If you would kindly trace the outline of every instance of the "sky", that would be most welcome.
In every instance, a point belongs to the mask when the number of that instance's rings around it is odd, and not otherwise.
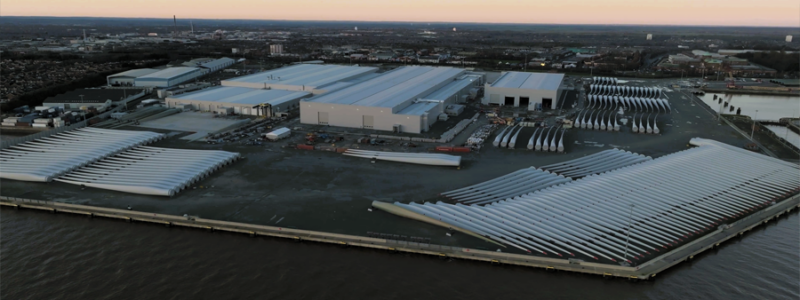
[[[123,0],[1,0],[0,5],[0,16],[65,16],[155,18],[170,18],[175,15],[182,19],[237,19],[379,21],[439,22],[516,23],[555,24],[612,24],[754,26],[800,27],[800,1],[795,0],[559,0],[288,0]]]

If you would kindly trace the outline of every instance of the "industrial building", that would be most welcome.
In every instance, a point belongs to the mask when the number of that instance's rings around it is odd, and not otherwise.
[[[107,76],[107,84],[110,86],[133,86],[134,82],[137,77],[143,76],[154,73],[160,71],[157,69],[142,68],[144,69],[135,69]]]
[[[183,63],[174,63],[168,64],[166,69],[155,69],[149,68],[135,69],[107,76],[107,85],[112,86],[166,87],[174,86],[201,76],[222,70],[232,65],[236,62],[234,59],[224,57],[219,59],[207,58],[199,58]]]
[[[333,89],[341,87],[341,85],[331,85],[334,83],[350,80],[376,72],[379,69],[372,67],[363,67],[331,65],[298,64],[286,67],[222,81],[220,85],[232,87],[243,87],[259,89],[275,89],[297,91],[306,91],[316,94],[324,93]]]
[[[141,87],[162,87],[160,88],[171,87],[196,78],[204,74],[200,68],[192,67],[175,67],[161,70],[156,72],[134,78],[134,86]]]
[[[561,96],[563,92],[562,82],[565,74],[541,73],[513,72],[504,72],[499,78],[492,83],[485,85],[485,95],[482,102],[485,105],[492,105],[522,107],[528,107],[528,110],[547,109],[555,109],[558,100]]]
[[[445,106],[465,101],[469,90],[484,83],[484,74],[468,72],[462,69],[443,67],[432,67],[412,66],[398,68],[360,82],[344,86],[333,91],[304,100],[300,102],[301,123],[381,130],[398,132],[419,133],[427,131],[437,120],[439,115],[443,113]]]
[[[223,87],[207,89],[166,98],[167,106],[173,108],[193,109],[203,111],[215,112],[221,114],[228,114],[232,113],[246,115],[270,117],[280,112],[285,112],[298,107],[300,99],[312,96],[309,92],[268,89],[256,89],[240,87]]]
[[[145,89],[78,89],[44,99],[43,106],[54,107],[64,107],[65,110],[77,110],[82,108],[80,107],[100,106],[109,101],[113,103],[125,103],[129,101],[137,99],[145,95]]]
[[[219,71],[232,65],[235,63],[235,59],[224,57],[219,59],[207,58],[203,58],[193,59],[182,64],[183,66],[190,67],[194,67],[201,68],[204,74],[207,74]]]

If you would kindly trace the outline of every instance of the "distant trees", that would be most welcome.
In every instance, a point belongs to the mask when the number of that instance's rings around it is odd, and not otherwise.
[[[798,60],[798,54],[790,54],[783,51],[773,51],[769,52],[764,52],[746,53],[738,54],[737,57],[746,59],[750,61],[776,70],[781,73],[793,73],[800,72],[800,60]]]

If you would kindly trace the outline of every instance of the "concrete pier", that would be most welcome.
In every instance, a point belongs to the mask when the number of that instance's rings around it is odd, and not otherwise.
[[[47,211],[53,213],[66,213],[94,217],[118,219],[136,223],[150,223],[168,226],[179,226],[214,231],[221,231],[245,234],[249,236],[268,236],[303,241],[307,241],[430,255],[442,257],[539,268],[551,271],[565,271],[638,280],[645,280],[653,278],[659,273],[684,261],[692,259],[698,254],[718,246],[728,240],[740,235],[781,215],[800,207],[800,195],[794,195],[788,199],[781,201],[736,222],[720,228],[716,231],[635,267],[596,263],[572,259],[560,259],[448,246],[323,232],[216,220],[127,210],[72,204],[57,202],[0,196],[0,206]]]

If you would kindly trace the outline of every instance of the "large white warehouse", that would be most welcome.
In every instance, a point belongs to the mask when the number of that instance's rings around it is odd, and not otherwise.
[[[504,72],[499,78],[492,83],[485,85],[485,95],[482,103],[485,105],[492,105],[522,107],[528,107],[528,110],[534,110],[538,109],[540,104],[542,109],[555,109],[558,100],[561,96],[563,91],[562,82],[565,74],[541,73],[513,72]]]
[[[107,84],[110,86],[133,86],[136,78],[142,76],[154,73],[160,71],[157,69],[144,68],[140,69],[134,69],[119,73],[107,76]]]
[[[238,87],[215,87],[208,89],[179,95],[179,96],[166,98],[166,103],[168,107],[182,107],[185,105],[191,105],[191,108],[196,110],[218,112],[226,115],[229,111],[237,114],[269,117],[279,112],[286,112],[297,107],[301,98],[312,96],[309,92],[268,89],[257,89]]]
[[[203,69],[192,67],[174,67],[161,70],[156,72],[141,76],[135,78],[134,85],[138,87],[169,87],[177,85],[196,78],[203,75]]]
[[[375,72],[379,69],[372,67],[361,67],[351,66],[329,65],[300,64],[221,81],[221,86],[242,87],[261,89],[274,89],[298,91],[307,91],[316,94],[323,93],[339,86],[334,83],[355,79]]]
[[[347,84],[333,91],[300,101],[301,124],[317,124],[356,128],[361,128],[412,133],[426,132],[443,111],[447,104],[456,103],[474,87],[483,84],[484,78],[483,73],[470,73],[462,69],[443,67],[431,67],[414,66],[399,68],[357,83]]]

